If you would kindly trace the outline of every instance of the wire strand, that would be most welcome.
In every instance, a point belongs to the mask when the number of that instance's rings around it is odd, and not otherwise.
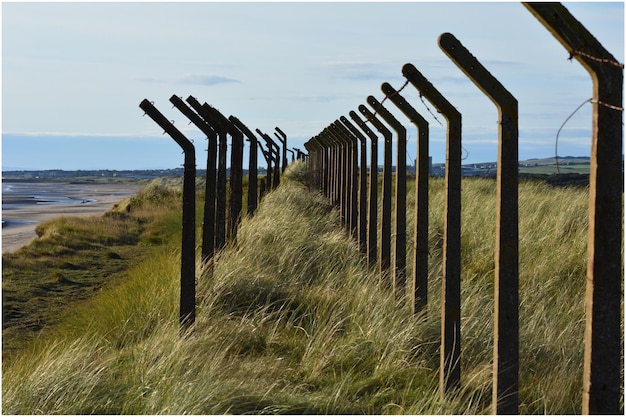
[[[419,96],[419,97],[422,103],[427,110],[433,117],[438,123],[439,125],[443,126],[443,125],[431,110],[424,100],[423,97],[422,93],[420,91]]]
[[[409,81],[407,80],[402,86],[399,90],[395,91],[394,93],[384,97],[384,98],[380,103],[381,106],[387,99],[394,96],[398,94],[408,85]],[[370,117],[365,120],[366,124],[367,122],[371,122],[375,117],[379,110],[375,110],[371,117]]]
[[[580,56],[596,62],[605,63],[613,66],[619,68],[624,69],[624,64],[607,58],[599,58],[585,52],[578,50],[571,50],[569,59],[571,60],[575,56]]]
[[[557,169],[557,173],[560,174],[560,168],[558,162],[558,143],[559,135],[562,129],[565,125],[578,110],[583,107],[583,105],[587,103],[588,102],[592,102],[592,98],[586,100],[582,103],[567,117],[558,130],[556,135],[555,144],[555,161]]]

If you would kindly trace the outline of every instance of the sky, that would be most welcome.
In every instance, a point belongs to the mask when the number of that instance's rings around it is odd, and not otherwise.
[[[304,149],[303,144],[339,117],[359,108],[370,94],[382,101],[381,83],[388,82],[398,90],[405,82],[401,70],[404,63],[412,63],[462,115],[463,163],[496,161],[498,117],[494,104],[457,68],[436,43],[441,33],[451,32],[509,91],[519,102],[519,160],[554,156],[557,131],[576,109],[593,95],[590,75],[521,3],[505,2],[342,2],[249,2],[143,2],[63,3],[2,2],[2,169],[157,169],[181,167],[183,160],[181,148],[150,117],[144,115],[138,104],[146,97],[195,144],[197,168],[206,167],[206,137],[168,102],[173,93],[185,99],[190,95],[219,109],[226,116],[235,115],[253,131],[257,128],[273,137],[276,126],[288,135],[288,146]],[[619,62],[624,63],[624,2],[565,2],[565,6]],[[566,123],[558,137],[559,156],[589,156],[591,143],[591,104],[586,103]],[[410,84],[401,93],[430,124],[430,152],[434,163],[445,161],[445,120]],[[384,106],[408,127],[407,157],[410,165],[416,156],[416,130],[389,100]]]

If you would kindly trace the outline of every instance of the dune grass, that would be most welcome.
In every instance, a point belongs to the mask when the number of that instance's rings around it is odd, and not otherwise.
[[[195,329],[184,337],[178,335],[179,238],[172,219],[155,234],[163,244],[152,245],[149,256],[131,265],[120,282],[75,307],[46,335],[20,351],[20,355],[3,365],[3,412],[9,414],[225,414],[261,413],[274,414],[482,414],[491,412],[491,383],[495,181],[483,179],[463,180],[462,285],[462,389],[447,399],[439,398],[438,383],[444,181],[432,178],[430,189],[430,292],[427,313],[412,317],[409,307],[381,287],[379,275],[367,268],[357,246],[340,227],[337,211],[303,185],[304,167],[297,163],[288,169],[278,189],[267,195],[253,218],[243,218],[236,242],[217,255],[213,263],[198,268],[198,308]],[[581,412],[582,362],[588,190],[581,188],[554,188],[539,182],[520,183],[520,412],[527,414],[573,414]],[[408,230],[412,230],[414,196],[408,195]]]
[[[174,185],[162,180],[158,180],[151,183],[134,196],[123,201],[102,216],[82,217],[61,217],[39,224],[36,230],[38,238],[15,252],[2,255],[3,321],[3,356],[5,360],[24,343],[37,336],[42,329],[46,329],[57,322],[76,301],[89,299],[106,285],[113,285],[123,279],[125,271],[137,261],[146,257],[151,247],[161,244],[179,230],[179,192]]]

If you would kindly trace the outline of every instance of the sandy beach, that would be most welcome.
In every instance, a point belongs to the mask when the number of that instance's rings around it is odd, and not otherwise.
[[[141,189],[143,185],[133,184],[65,184],[43,183],[37,184],[40,188],[26,184],[15,184],[15,187],[23,187],[22,191],[15,193],[6,192],[3,183],[2,238],[2,253],[13,252],[28,243],[36,237],[35,229],[39,223],[61,216],[88,216],[99,215],[111,209],[113,205],[134,194]]]

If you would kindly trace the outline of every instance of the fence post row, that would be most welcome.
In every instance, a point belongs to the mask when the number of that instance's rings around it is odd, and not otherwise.
[[[393,285],[390,274],[391,258],[391,216],[392,172],[392,136],[391,132],[368,108],[363,105],[359,105],[359,110],[363,115],[367,122],[371,122],[378,131],[382,134],[384,139],[383,158],[383,176],[382,199],[381,230],[379,265],[380,274],[385,286],[391,289]]]
[[[370,139],[371,143],[370,156],[370,168],[368,194],[367,227],[367,261],[369,266],[372,267],[376,264],[377,258],[377,232],[378,228],[377,221],[378,193],[378,138],[365,123],[355,111],[350,111],[349,115],[366,134]]]
[[[345,178],[346,201],[347,203],[346,212],[348,220],[347,227],[353,237],[358,239],[357,230],[357,224],[358,208],[357,204],[358,196],[358,166],[357,168],[358,161],[357,148],[356,143],[357,139],[341,121],[337,120],[335,124],[339,137],[343,139],[345,152],[345,161],[346,165]]]
[[[397,137],[397,146],[395,206],[395,225],[394,230],[395,234],[393,280],[395,291],[398,298],[406,298],[406,129],[374,96],[370,96],[366,99],[370,105],[383,120],[396,131]]]
[[[280,148],[275,141],[272,140],[270,136],[264,133],[257,128],[256,131],[265,141],[268,148],[268,153],[271,157],[273,161],[273,181],[271,187],[273,189],[279,186],[280,180]],[[268,169],[269,172],[269,166]]]
[[[217,132],[219,141],[218,144],[218,161],[216,188],[216,204],[215,227],[215,249],[219,250],[224,248],[226,244],[226,186],[227,176],[226,171],[227,135],[228,131],[215,114],[212,107],[200,104],[193,96],[188,96],[187,101],[196,112]]]
[[[353,136],[343,124],[340,120],[336,120],[333,125],[339,140],[343,142],[344,176],[344,181],[345,199],[346,205],[345,209],[346,215],[346,227],[352,236],[356,238],[356,195],[357,187],[354,185],[357,183],[355,159],[353,156],[355,149]]]
[[[327,198],[332,199],[331,192],[331,187],[330,178],[332,167],[332,160],[331,149],[329,145],[321,133],[316,137],[322,150],[321,161],[323,164],[320,171],[321,175],[322,186],[324,194]]]
[[[215,212],[216,190],[215,191],[216,179],[217,143],[217,133],[210,126],[207,122],[185,104],[182,99],[175,95],[170,98],[170,102],[197,126],[202,132],[206,134],[208,141],[204,210],[203,216],[202,239],[202,262],[205,263],[213,258],[215,249]]]
[[[286,153],[306,162],[320,191],[338,208],[347,231],[357,240],[371,267],[377,260],[382,283],[401,297],[406,297],[406,129],[373,95],[366,98],[374,113],[362,104],[358,108],[365,120],[352,110],[349,115],[359,129],[343,115],[304,145],[309,153],[287,149],[287,135],[277,127],[275,135],[282,144],[282,159],[279,145],[266,134],[256,129],[266,143],[267,152],[253,133],[233,115],[227,118],[207,103],[201,104],[191,95],[187,100],[192,110],[175,94],[169,100],[208,137],[208,147],[202,261],[209,261],[226,243],[226,170],[227,134],[232,138],[228,224],[229,239],[235,241],[242,210],[243,150],[245,135],[251,146],[247,214],[252,215],[257,207],[257,145],[267,161],[267,186],[272,189],[279,185],[281,173],[288,163]],[[586,301],[585,349],[583,373],[583,413],[620,413],[621,303],[622,174],[622,106],[623,66],[559,3],[523,3],[529,10],[590,73],[593,81],[593,108]],[[439,47],[495,104],[499,113],[495,270],[494,296],[495,300],[493,369],[493,414],[518,414],[519,344],[518,105],[516,100],[452,34],[444,33],[439,38]],[[461,115],[412,64],[405,64],[401,70],[404,77],[443,114],[448,123],[447,127],[440,370],[440,392],[442,396],[460,386],[461,159]],[[416,184],[414,267],[411,293],[413,314],[425,310],[428,294],[428,225],[429,127],[427,121],[387,82],[380,89],[418,129]],[[175,140],[184,152],[180,311],[180,331],[183,335],[195,322],[195,151],[193,144],[145,98],[139,106]],[[394,266],[391,272],[391,224],[392,132],[378,119],[377,114],[396,131],[398,139],[396,171]],[[378,137],[366,123],[371,122],[384,139],[380,254],[377,258],[377,209]],[[367,136],[371,139],[369,189],[367,185]],[[262,178],[259,193],[262,199],[266,184]]]
[[[417,147],[416,188],[416,199],[414,219],[414,248],[412,289],[411,293],[413,314],[424,311],[427,305],[428,291],[428,241],[429,219],[428,214],[429,204],[428,200],[429,194],[429,123],[388,83],[383,83],[381,89],[387,98],[391,100],[409,119],[416,127],[418,132]]]
[[[248,185],[247,214],[249,217],[253,216],[257,208],[258,174],[258,141],[256,137],[245,124],[243,124],[237,117],[230,115],[229,119],[246,137],[250,143],[249,166]]]
[[[518,229],[518,102],[452,34],[444,33],[439,38],[439,46],[451,59],[497,106],[499,114],[497,177],[496,236],[494,295],[495,299],[494,317],[493,390],[493,406],[492,410],[494,414],[517,414],[519,401],[518,394],[519,350],[519,308]]]
[[[282,172],[284,172],[288,164],[286,153],[288,149],[287,148],[287,136],[279,127],[275,127],[276,132],[275,131],[276,136],[282,144],[283,145],[282,150]],[[276,134],[277,131],[279,133],[277,134]]]
[[[183,150],[184,154],[183,194],[182,223],[181,266],[180,301],[180,312],[179,317],[181,334],[191,328],[195,321],[195,176],[196,172],[195,161],[195,148],[191,141],[187,138],[145,98],[138,106],[169,134]]]
[[[620,366],[621,332],[620,328],[622,283],[621,262],[622,204],[621,197],[623,191],[622,154],[622,112],[623,67],[598,41],[595,37],[560,4],[523,3],[527,9],[542,23],[576,60],[590,73],[593,84],[592,107],[592,139],[590,169],[588,245],[586,300],[585,348],[583,371],[583,413],[602,414],[619,414],[620,410]]]
[[[341,172],[339,169],[339,158],[336,140],[330,133],[328,127],[323,131],[322,140],[329,145],[330,156],[329,175],[329,181],[331,200],[337,207],[341,206],[341,202],[339,190],[339,185],[342,181]],[[343,212],[340,210],[342,217],[342,221],[344,221]]]
[[[276,161],[274,186],[278,186],[279,164],[278,160],[279,148],[270,138],[267,143],[269,152],[265,152],[255,136],[240,120],[233,116],[228,118],[207,103],[201,104],[192,95],[187,98],[188,107],[179,96],[173,95],[169,101],[207,136],[208,144],[205,201],[202,236],[202,262],[206,263],[214,257],[215,250],[226,246],[226,180],[227,134],[232,138],[230,173],[230,197],[228,203],[228,225],[229,239],[236,243],[237,231],[242,215],[243,189],[243,160],[244,134],[250,142],[249,177],[247,214],[252,216],[257,208],[258,199],[257,146],[261,148],[268,163],[268,179],[272,174],[272,160]],[[196,200],[195,179],[196,174],[194,145],[145,98],[139,106],[177,142],[185,153],[183,188],[180,311],[180,329],[181,335],[191,328],[195,320],[195,204]],[[265,182],[261,179],[260,196],[265,194]],[[277,128],[283,137],[286,145],[286,134]],[[218,163],[216,179],[216,161]],[[264,139],[268,139],[267,135],[263,135]]]
[[[273,167],[272,169],[273,159],[270,148],[269,146],[267,152],[261,142],[257,142],[257,144],[262,153],[267,164],[266,177],[266,188],[270,190],[272,189],[272,179]],[[260,199],[264,194],[265,193],[260,193]],[[265,181],[262,178],[262,186]],[[265,185],[264,188],[265,191]]]
[[[243,159],[243,134],[237,127],[218,110],[205,103],[203,106],[212,112],[216,121],[222,126],[231,137],[231,157],[229,183],[230,183],[230,192],[228,206],[228,215],[227,228],[229,240],[236,242],[237,227],[241,218],[243,189],[242,184],[243,175],[242,171]]]
[[[446,186],[444,232],[443,265],[442,287],[443,292],[442,303],[442,341],[440,371],[440,390],[442,395],[460,386],[461,308],[460,292],[461,212],[461,115],[412,64],[405,64],[401,72],[409,82],[441,112],[448,122],[446,152],[446,169],[445,180]]]
[[[360,163],[354,163],[359,166],[359,172],[358,176],[359,182],[358,198],[359,200],[357,213],[355,213],[355,217],[358,217],[358,238],[360,251],[364,254],[367,253],[367,174],[367,164],[366,153],[367,139],[363,135],[345,116],[341,116],[340,120],[360,142]],[[355,149],[353,156],[357,159],[357,153]]]
[[[337,185],[340,180],[339,173],[337,167],[337,160],[338,162],[337,154],[336,145],[333,139],[330,135],[326,127],[323,132],[321,137],[322,141],[326,143],[329,148],[329,174],[328,172],[329,189],[331,201],[334,205],[339,206],[339,200],[337,190]]]

